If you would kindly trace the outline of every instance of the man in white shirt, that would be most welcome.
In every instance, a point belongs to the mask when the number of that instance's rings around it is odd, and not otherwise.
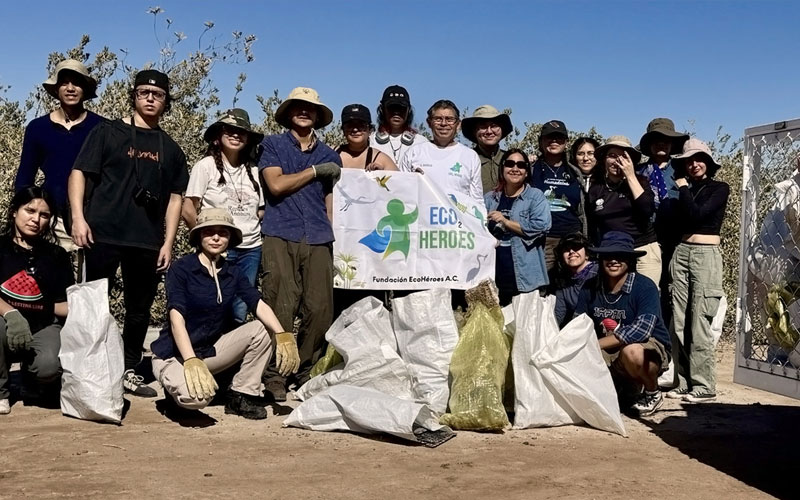
[[[481,175],[481,162],[475,151],[457,142],[455,138],[460,126],[460,113],[454,102],[447,100],[439,100],[431,106],[427,113],[427,122],[433,133],[433,141],[412,145],[400,161],[399,169],[403,171],[413,171],[422,173],[433,183],[448,195],[457,199],[465,195],[478,203],[483,203],[483,193]]]

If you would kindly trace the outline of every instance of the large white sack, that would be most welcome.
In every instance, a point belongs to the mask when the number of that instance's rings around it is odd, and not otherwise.
[[[558,394],[575,414],[592,427],[626,436],[626,432],[621,417],[617,396],[612,378],[604,360],[594,329],[593,322],[586,314],[582,314],[566,325],[559,333],[546,329],[546,345],[532,356],[531,360],[535,368],[539,370],[545,382],[545,387]]]
[[[121,421],[124,402],[122,380],[124,369],[123,341],[115,320],[109,311],[107,278],[74,285],[66,289],[69,313],[61,333],[60,362],[63,370],[60,400],[62,413],[81,419],[107,421],[117,423]]]
[[[547,345],[548,338],[558,334],[558,326],[554,317],[555,296],[542,297],[536,292],[524,293],[514,297],[512,301],[514,316],[515,333],[512,348],[512,362],[515,386],[515,409],[514,428],[519,429],[534,427],[547,427],[582,423],[581,419],[561,395],[550,387],[532,361],[533,356]]]
[[[414,400],[413,378],[409,368],[396,351],[396,343],[391,324],[390,315],[379,300],[373,297],[366,297],[343,312],[326,333],[326,340],[344,357],[344,364],[326,373],[313,378],[296,391],[296,396],[302,400],[307,400],[331,386],[342,384],[359,387],[368,387],[399,398]]]
[[[449,289],[432,289],[418,292],[392,300],[394,330],[400,355],[408,364],[415,378],[418,397],[439,414],[446,412],[449,396],[448,377],[450,360],[458,340],[458,331],[451,303],[451,293]]]
[[[395,397],[373,389],[346,385],[335,385],[299,405],[284,421],[283,425],[318,431],[349,431],[366,434],[388,433],[406,439],[417,441],[413,429],[420,427],[430,430],[438,430],[442,427],[427,405]]]

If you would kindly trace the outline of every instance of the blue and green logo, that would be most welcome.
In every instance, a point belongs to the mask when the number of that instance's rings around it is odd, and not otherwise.
[[[397,199],[392,199],[387,203],[386,210],[388,214],[379,220],[375,229],[359,241],[373,252],[383,254],[383,260],[395,252],[401,252],[407,259],[410,247],[410,233],[409,226],[418,219],[418,208],[409,213],[405,213],[406,208],[403,202]]]

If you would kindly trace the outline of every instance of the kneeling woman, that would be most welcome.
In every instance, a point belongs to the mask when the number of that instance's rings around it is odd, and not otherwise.
[[[530,166],[527,155],[519,149],[511,149],[504,154],[500,162],[498,176],[499,182],[496,188],[484,196],[489,221],[488,228],[499,241],[496,252],[496,281],[499,291],[501,305],[506,305],[511,302],[511,298],[521,292],[529,292],[549,284],[544,253],[545,236],[551,225],[550,207],[542,191],[527,184]]]
[[[224,412],[252,419],[266,419],[266,410],[253,400],[261,395],[261,377],[273,351],[273,342],[267,330],[274,334],[277,368],[284,376],[297,371],[299,364],[298,350],[293,334],[285,332],[271,308],[262,301],[257,290],[239,269],[227,263],[222,255],[229,246],[236,247],[243,237],[228,210],[215,208],[202,211],[189,236],[190,243],[197,249],[196,253],[181,258],[172,264],[166,279],[168,324],[150,347],[154,355],[152,372],[179,407],[192,410],[202,409],[210,403],[218,387],[213,375],[241,362],[241,367],[233,378]],[[236,327],[234,305],[235,298],[241,299],[258,320]]]
[[[66,289],[74,283],[72,266],[68,254],[57,245],[53,228],[56,222],[55,204],[40,187],[30,187],[18,192],[12,200],[8,209],[7,224],[0,238],[0,352],[0,414],[10,413],[9,395],[9,369],[12,362],[20,361],[25,372],[24,381],[45,386],[59,381],[61,373],[58,355],[60,347],[60,323],[67,315]]]

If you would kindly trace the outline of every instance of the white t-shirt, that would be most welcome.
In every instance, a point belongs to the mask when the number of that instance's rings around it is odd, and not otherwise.
[[[263,194],[260,188],[255,190],[243,166],[236,168],[232,167],[223,154],[223,174],[226,181],[224,185],[219,184],[220,173],[217,169],[213,157],[207,156],[196,163],[191,171],[186,193],[186,197],[195,197],[200,199],[200,210],[207,208],[223,208],[228,209],[233,217],[235,225],[242,231],[243,238],[242,243],[237,247],[245,249],[253,248],[261,244],[260,220],[258,216],[258,209],[264,206]],[[251,170],[254,179],[258,182],[258,169],[254,166]]]
[[[483,193],[481,177],[481,162],[475,151],[457,142],[443,149],[431,142],[426,142],[413,145],[402,158],[398,166],[401,171],[413,171],[421,169],[426,177],[446,193],[460,193],[468,196],[477,202],[483,203]]]
[[[381,144],[378,143],[375,138],[377,132],[372,132],[369,138],[370,146],[384,153],[395,162],[398,166],[402,158],[409,148],[417,144],[429,142],[427,138],[419,133],[414,135],[413,143],[410,145],[403,144],[401,140],[402,135],[389,135],[388,142]]]

